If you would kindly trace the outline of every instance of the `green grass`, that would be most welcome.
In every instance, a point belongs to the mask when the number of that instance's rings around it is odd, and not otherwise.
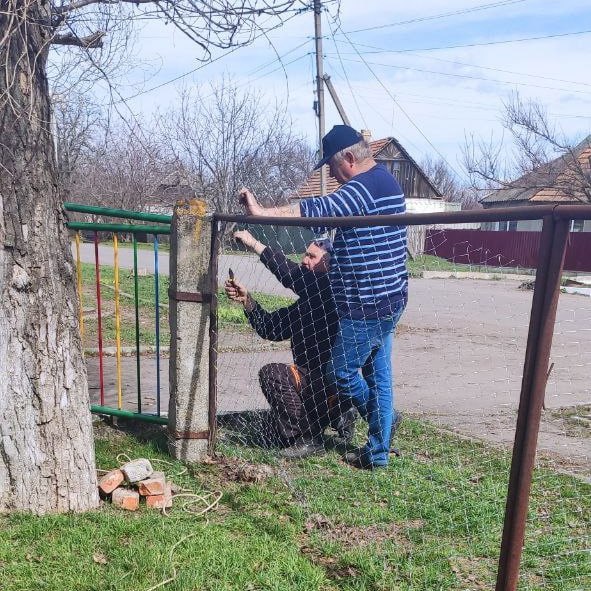
[[[163,588],[173,591],[242,591],[247,590],[308,591],[351,591],[492,589],[494,585],[510,459],[508,454],[442,433],[427,425],[407,419],[400,430],[402,454],[387,470],[372,473],[354,470],[343,464],[336,453],[293,463],[280,461],[274,452],[221,444],[224,459],[216,464],[190,467],[189,474],[175,478],[178,484],[194,491],[219,490],[224,493],[218,510],[201,519],[183,512],[177,504],[166,518],[144,507],[132,515],[106,505],[88,514],[40,517],[13,515],[0,517],[0,577],[3,591],[56,590],[146,590],[170,576],[174,565],[178,577]],[[539,467],[533,481],[520,590],[572,591],[589,588],[591,575],[588,545],[591,510],[591,486]],[[117,465],[117,454],[167,459],[162,438],[144,444],[131,436],[115,437],[100,434],[97,443],[97,466],[107,469]],[[265,462],[272,467],[272,477],[258,482],[239,482],[231,477],[233,467]],[[176,474],[180,465],[177,461],[166,472]],[[182,539],[171,560],[170,548]]]
[[[147,243],[141,242],[137,242],[137,246],[138,250],[143,250],[154,251],[153,242]],[[127,241],[118,240],[118,244],[119,248],[133,249],[133,242]],[[170,246],[168,243],[160,242],[159,240],[158,247],[159,252],[170,252]],[[100,243],[101,246],[108,246],[112,247],[114,243],[112,240],[101,240]]]
[[[453,263],[445,259],[431,255],[423,254],[407,260],[407,266],[410,276],[415,277],[420,277],[424,271],[475,272],[498,274],[532,274],[534,270],[530,269],[507,267],[501,267],[481,265],[476,265]]]

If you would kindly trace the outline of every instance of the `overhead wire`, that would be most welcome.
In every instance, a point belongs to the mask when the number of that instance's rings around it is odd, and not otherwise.
[[[458,108],[485,111],[491,111],[498,112],[498,106],[494,106],[479,102],[454,99],[445,99],[438,96],[405,92],[399,92],[396,96],[415,97],[419,99],[413,102],[419,103],[450,106]],[[567,115],[563,113],[549,112],[548,114],[554,117],[564,119],[572,118],[591,119],[591,115]],[[364,96],[368,96],[368,89],[363,89]],[[361,91],[355,91],[359,95],[363,94]],[[340,77],[337,72],[334,76]],[[328,58],[329,63],[333,58]]]
[[[349,38],[347,34],[343,32],[344,36],[361,60],[371,74],[410,123],[419,133],[428,144],[457,176],[461,177],[460,173],[452,166],[438,149],[431,141],[410,116],[391,92],[363,57]]]
[[[485,66],[436,57],[431,55],[416,55],[418,58],[432,60],[478,69],[487,70],[515,75],[540,79],[556,82],[586,86],[591,86],[591,83],[582,82],[533,74],[498,68],[489,66]]]
[[[204,63],[199,65],[199,66],[166,81],[134,94],[127,97],[123,97],[121,102],[131,100],[178,81],[228,56],[242,48],[242,46],[235,46],[235,47]],[[252,40],[253,42],[268,33],[282,26],[296,17],[306,11],[300,9],[267,31],[264,31],[254,36]]]
[[[587,95],[591,94],[591,91],[587,91],[575,89],[570,89],[522,82],[501,80],[494,78],[447,72],[443,72],[421,68],[376,62],[368,62],[364,59],[364,63],[368,63],[375,66],[379,66],[396,69],[400,69],[456,78],[470,79],[514,86],[521,86],[563,92],[567,92]],[[343,60],[355,63],[361,63],[360,61],[349,58],[343,58]]]
[[[392,49],[376,48],[377,51],[362,52],[365,54],[378,53],[404,53],[428,51],[433,51],[449,49],[474,47],[516,43],[547,39],[582,35],[591,33],[591,30],[584,30],[553,34],[502,40],[463,44],[416,48]]]
[[[394,27],[443,18],[471,13],[498,7],[503,7],[509,5],[521,3],[527,0],[504,0],[496,2],[469,8],[461,9],[444,13],[423,17],[419,17],[402,21],[347,31],[341,34],[351,34]]]
[[[347,73],[342,60],[338,46],[334,37],[334,32],[329,18],[328,22],[332,41],[338,56],[341,67],[343,73],[353,101],[365,128],[369,127],[368,126],[362,111],[359,106],[357,99],[353,90]]]

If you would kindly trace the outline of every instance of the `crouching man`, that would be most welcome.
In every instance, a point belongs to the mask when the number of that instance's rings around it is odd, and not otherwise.
[[[325,372],[338,327],[338,319],[328,275],[331,248],[329,240],[318,240],[309,244],[300,264],[289,261],[281,251],[269,248],[256,239],[247,231],[238,231],[234,235],[247,249],[259,255],[262,263],[274,274],[284,287],[291,289],[300,297],[291,305],[272,312],[267,312],[235,277],[225,283],[225,291],[230,299],[243,305],[247,320],[260,337],[274,341],[290,340],[294,364],[272,363],[260,368],[259,377],[262,391],[270,406],[275,428],[284,447],[282,455],[289,458],[300,458],[324,452],[324,431],[330,424],[344,440],[350,440],[354,432],[354,424],[357,414],[354,408],[341,409],[334,387],[329,386]]]

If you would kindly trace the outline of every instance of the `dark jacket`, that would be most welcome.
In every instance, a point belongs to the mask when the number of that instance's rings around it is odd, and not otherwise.
[[[298,295],[298,300],[293,304],[273,312],[266,311],[257,302],[252,312],[245,312],[250,323],[259,336],[267,340],[278,341],[290,339],[294,363],[310,371],[321,368],[330,358],[331,347],[338,328],[338,319],[328,274],[324,273],[315,273],[287,259],[281,251],[274,251],[267,246],[259,258],[267,268],[274,274],[284,287],[291,289]]]

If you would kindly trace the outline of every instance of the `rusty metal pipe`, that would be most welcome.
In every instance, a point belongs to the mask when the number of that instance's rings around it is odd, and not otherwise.
[[[549,216],[544,219],[530,323],[513,453],[496,587],[496,591],[514,591],[517,587],[531,485],[534,466],[541,414],[545,393],[546,379],[554,329],[561,277],[569,231],[569,221]]]
[[[306,227],[314,226],[333,227],[358,227],[400,225],[411,226],[415,225],[450,224],[473,222],[535,220],[554,214],[555,219],[591,219],[591,206],[583,205],[579,206],[545,205],[505,208],[493,208],[485,210],[476,210],[445,212],[436,212],[416,214],[411,213],[392,215],[368,216],[355,216],[351,218],[316,218],[284,217],[263,217],[234,214],[226,214],[216,213],[212,216],[215,220],[256,225],[301,226]]]
[[[360,227],[392,225],[424,225],[446,223],[456,223],[494,221],[527,220],[539,219],[553,213],[555,206],[544,205],[532,207],[497,208],[488,210],[475,210],[446,212],[412,213],[390,215],[358,216],[343,218],[264,217],[230,214],[214,214],[214,219],[230,222],[245,223],[256,225],[274,225],[289,226]],[[591,219],[591,207],[589,214]]]

